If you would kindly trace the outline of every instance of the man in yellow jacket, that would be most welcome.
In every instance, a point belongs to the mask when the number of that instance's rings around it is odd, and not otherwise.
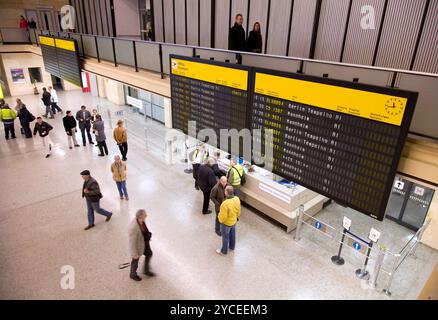
[[[227,186],[225,189],[225,194],[226,200],[221,204],[219,213],[218,218],[221,225],[222,245],[222,249],[217,249],[216,252],[221,255],[227,255],[228,249],[233,250],[235,249],[236,235],[236,224],[239,219],[241,211],[241,206],[240,199],[234,195],[234,188],[231,186]]]

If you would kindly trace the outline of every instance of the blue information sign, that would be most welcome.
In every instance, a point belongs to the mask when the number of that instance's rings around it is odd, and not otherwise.
[[[354,249],[355,249],[359,251],[361,248],[361,247],[360,243],[356,242],[353,243]]]
[[[314,228],[321,229],[322,225],[319,221],[316,221],[314,225],[316,227]]]

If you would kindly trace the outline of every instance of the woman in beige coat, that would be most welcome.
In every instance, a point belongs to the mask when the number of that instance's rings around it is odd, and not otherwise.
[[[129,244],[130,252],[132,259],[131,263],[130,278],[136,281],[141,281],[141,278],[137,274],[138,265],[141,255],[145,255],[144,270],[144,274],[151,277],[155,275],[154,273],[150,271],[150,261],[153,254],[150,245],[150,241],[152,234],[147,227],[145,222],[147,215],[146,211],[143,209],[139,209],[136,214],[136,218],[130,223],[129,228]]]
[[[120,195],[120,199],[123,200],[124,198],[129,201],[129,198],[126,185],[126,163],[122,161],[118,155],[117,154],[114,158],[114,162],[111,166],[111,171],[113,175],[113,178],[116,183]]]

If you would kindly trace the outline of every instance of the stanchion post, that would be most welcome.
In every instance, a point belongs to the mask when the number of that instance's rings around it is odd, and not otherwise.
[[[145,129],[145,146],[147,151],[149,151],[148,138],[148,129],[147,127],[143,128]]]
[[[381,245],[379,250],[378,254],[374,268],[373,275],[371,280],[370,285],[375,288],[377,286],[377,282],[380,271],[383,265],[383,261],[386,254],[386,249],[385,247]]]
[[[384,293],[389,296],[391,296],[392,292],[391,294],[390,289],[394,275],[395,272],[397,267],[398,261],[400,260],[401,256],[399,255],[395,256],[398,258],[394,259],[394,262],[390,275],[385,289],[383,289],[383,293]]]
[[[301,232],[302,226],[304,219],[304,206],[302,205],[301,204],[298,210],[299,213],[298,218],[296,230],[294,239],[295,241],[299,241],[301,237]]]
[[[172,158],[172,154],[173,152],[172,147],[173,145],[171,140],[168,140],[167,143],[167,148],[168,156],[169,164],[172,164],[173,163]]]
[[[346,232],[347,231],[344,227],[343,232],[343,234],[341,240],[340,247],[339,245],[339,250],[337,255],[331,257],[331,259],[332,263],[333,263],[340,266],[341,264],[342,266],[345,262],[343,258],[342,259],[341,254],[345,238]]]
[[[108,108],[107,112],[108,116],[108,121],[111,129],[113,129],[112,121],[111,116],[111,112]]]
[[[191,174],[193,171],[191,167],[191,164],[189,160],[189,149],[187,139],[185,143],[184,142],[185,151],[185,155],[187,167],[186,168],[184,171],[186,174]]]
[[[368,271],[366,269],[371,251],[373,242],[371,240],[368,244],[368,248],[366,257],[363,268],[357,269],[355,273],[358,278],[361,279],[368,280],[370,279],[370,275]]]
[[[127,120],[125,117],[124,119],[123,122],[124,120],[124,125],[127,130],[128,128],[127,129],[128,125]]]

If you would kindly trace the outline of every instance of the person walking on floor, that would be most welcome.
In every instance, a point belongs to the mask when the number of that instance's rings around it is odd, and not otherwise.
[[[51,106],[53,114],[56,114],[56,111],[58,111],[62,114],[63,114],[63,110],[58,106],[58,102],[59,102],[56,90],[51,86],[49,86],[48,89],[51,96]]]
[[[143,273],[148,276],[152,277],[156,275],[150,271],[150,261],[152,257],[153,253],[150,246],[150,242],[152,235],[147,226],[145,220],[146,222],[147,214],[145,209],[141,209],[136,212],[136,216],[134,220],[130,223],[128,230],[129,238],[129,245],[131,257],[132,257],[130,273],[130,278],[136,281],[141,281],[141,278],[138,276],[137,271],[140,257],[144,255],[145,257]]]
[[[7,103],[6,102],[0,112],[0,121],[2,121],[4,125],[5,137],[6,140],[9,140],[10,135],[12,139],[16,139],[15,131],[14,122],[17,116],[15,111],[11,109]]]
[[[81,131],[83,146],[86,146],[86,142],[85,131],[87,134],[88,140],[90,144],[94,144],[90,131],[91,127],[91,116],[90,111],[86,110],[86,106],[81,106],[81,110],[78,111],[76,115],[76,119],[79,123],[79,127]]]
[[[63,123],[68,139],[68,141],[69,149],[73,149],[72,142],[73,141],[74,148],[75,147],[80,147],[76,139],[76,130],[77,124],[75,119],[71,112],[72,111],[68,111],[67,110],[66,115],[63,119]]]
[[[212,168],[214,164],[214,160],[209,158],[207,164],[201,165],[198,171],[198,185],[203,193],[203,203],[202,214],[210,214],[211,212],[209,208],[210,195],[213,188],[216,185],[217,181],[215,174]]]
[[[104,196],[102,196],[98,182],[91,176],[89,170],[85,170],[80,173],[84,181],[82,189],[82,197],[86,199],[88,215],[88,226],[83,230],[88,230],[95,227],[95,220],[94,211],[106,217],[105,222],[109,222],[112,216],[112,213],[100,207],[100,199]]]
[[[45,114],[43,115],[46,119],[49,114],[50,114],[50,118],[53,119],[54,117],[54,115],[51,106],[51,96],[50,94],[44,86],[43,91],[42,97],[41,99],[46,109]]]
[[[43,121],[41,117],[37,117],[37,122],[35,125],[34,130],[33,132],[34,136],[38,133],[42,139],[43,145],[43,146],[47,148],[48,152],[46,155],[46,159],[47,158],[51,156],[52,144],[52,142],[49,136],[49,132],[54,128],[51,125],[46,122]]]
[[[113,136],[120,150],[122,157],[122,161],[127,161],[128,144],[127,143],[127,135],[126,128],[123,127],[123,122],[122,120],[118,120],[117,125],[113,132]]]
[[[25,104],[21,103],[21,99],[20,101],[21,105],[20,111],[19,109],[18,115],[22,127],[23,133],[27,139],[31,139],[33,137],[32,135],[32,131],[30,127],[30,123],[34,121],[36,119],[34,115],[27,109]]]
[[[119,192],[120,198],[122,201],[124,198],[129,201],[129,198],[126,185],[126,163],[120,159],[120,156],[116,155],[114,158],[114,162],[111,166],[111,171],[113,175],[113,178],[116,183]]]
[[[234,188],[231,186],[227,186],[225,189],[225,194],[226,200],[221,204],[218,218],[221,225],[222,244],[222,248],[215,251],[221,255],[225,255],[228,253],[228,249],[233,250],[235,249],[236,241],[236,224],[240,217],[241,210],[241,206],[240,199],[234,195]]]
[[[211,189],[210,198],[215,206],[215,211],[216,215],[215,222],[215,231],[218,236],[221,236],[220,225],[218,218],[219,213],[220,211],[220,207],[223,202],[225,199],[225,189],[227,185],[227,178],[224,176],[222,176],[212,190]]]
[[[234,159],[230,159],[230,167],[227,172],[227,174],[228,184],[231,185],[234,189],[234,193],[238,198],[240,195],[240,189],[244,182],[244,177],[245,173],[243,167],[237,163]]]
[[[96,120],[93,124],[93,130],[95,134],[97,144],[101,153],[98,156],[104,157],[102,156],[108,155],[108,150],[106,142],[106,137],[104,127],[104,121],[102,120],[100,115],[97,115]]]

